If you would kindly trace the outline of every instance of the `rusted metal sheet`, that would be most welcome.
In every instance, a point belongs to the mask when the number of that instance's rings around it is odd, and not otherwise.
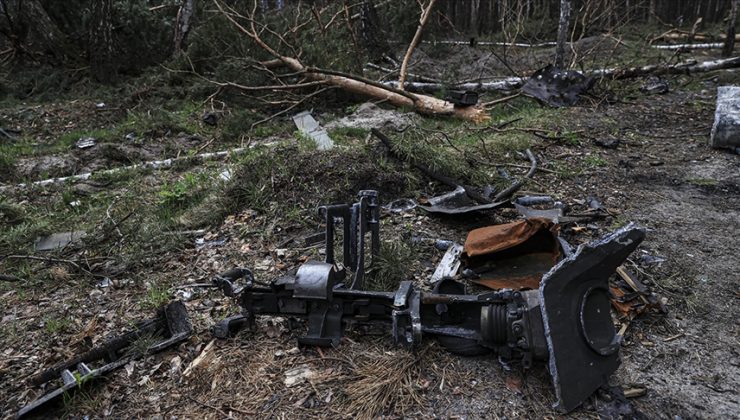
[[[559,226],[550,220],[542,218],[532,218],[511,223],[486,227],[471,231],[466,240],[462,257],[467,267],[475,272],[480,277],[474,282],[493,289],[538,289],[542,275],[554,266],[561,254],[558,239]]]

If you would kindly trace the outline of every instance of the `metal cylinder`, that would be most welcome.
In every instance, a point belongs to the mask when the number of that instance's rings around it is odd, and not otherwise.
[[[500,345],[506,343],[507,339],[507,318],[506,314],[507,306],[506,304],[493,304],[489,305],[481,306],[481,337],[485,343]]]

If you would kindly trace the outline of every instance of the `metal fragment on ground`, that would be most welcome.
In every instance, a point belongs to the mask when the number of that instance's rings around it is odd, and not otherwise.
[[[345,287],[347,272],[334,263],[333,257],[324,262],[308,261],[299,268],[298,274],[280,277],[267,284],[250,282],[237,292],[224,284],[225,273],[215,278],[214,283],[222,287],[226,295],[235,298],[250,323],[258,316],[275,316],[306,320],[307,334],[297,339],[300,344],[311,346],[338,346],[347,326],[387,325],[396,344],[410,347],[419,345],[423,336],[434,336],[447,351],[463,355],[497,354],[503,363],[516,362],[527,368],[535,361],[549,360],[559,407],[562,411],[571,411],[607,380],[614,368],[614,355],[619,347],[613,345],[616,334],[611,321],[607,279],[643,239],[644,231],[629,226],[601,240],[582,247],[566,260],[550,269],[542,288],[522,291],[504,290],[474,295],[466,294],[464,285],[449,278],[441,280],[431,293],[417,289],[411,281],[402,281],[396,291],[371,291]],[[310,367],[299,366],[286,372],[286,386],[297,384],[311,377]],[[495,247],[496,238],[489,236],[470,250],[486,252]],[[348,250],[355,241],[347,233],[342,244]],[[330,207],[344,215],[351,205]],[[358,247],[358,257],[366,247]],[[328,229],[327,241],[332,237]],[[540,221],[549,226],[552,222]]]
[[[49,251],[66,247],[66,246],[86,237],[87,233],[84,231],[73,231],[69,232],[64,232],[52,234],[45,237],[38,238],[35,243],[35,247],[36,251]]]
[[[716,148],[729,148],[734,149],[740,145],[740,86],[720,86],[717,92],[717,103],[715,113],[714,122],[711,131],[709,142],[710,146]]]
[[[424,205],[419,205],[420,208],[431,213],[436,213],[450,215],[458,215],[481,211],[490,210],[499,207],[507,203],[504,201],[485,204],[475,204],[469,197],[463,187],[459,186],[454,191],[438,196],[432,197],[428,199],[428,204]]]
[[[648,77],[644,84],[640,87],[640,91],[646,94],[664,94],[669,92],[669,86],[668,82],[664,79],[658,76],[653,75]]]
[[[466,267],[475,272],[480,278],[473,281],[478,284],[494,289],[535,289],[539,287],[542,276],[554,266],[561,254],[558,238],[559,226],[550,220],[542,218],[533,218],[505,224],[489,226],[470,231],[466,240],[462,257]]]
[[[17,418],[24,417],[38,410],[61,397],[69,394],[84,384],[102,377],[106,374],[125,365],[130,361],[138,357],[137,349],[132,348],[133,344],[142,337],[161,337],[160,341],[154,343],[141,350],[146,354],[159,352],[188,338],[192,332],[192,327],[189,320],[186,308],[182,302],[174,301],[158,310],[158,316],[140,323],[134,330],[122,335],[109,339],[102,345],[94,348],[69,360],[60,363],[30,378],[29,382],[36,385],[41,385],[58,378],[62,379],[62,385],[25,406],[17,414]],[[104,364],[97,368],[91,368],[92,364]]]
[[[334,143],[326,131],[314,118],[309,111],[304,111],[293,116],[293,120],[297,128],[304,134],[310,137],[315,142],[317,149],[323,151],[330,150],[334,147]]]
[[[538,209],[525,206],[515,202],[514,205],[515,208],[519,214],[528,219],[537,218],[542,218],[550,220],[554,222],[554,223],[558,223],[560,219],[563,215],[563,210],[560,208]]]
[[[437,266],[433,274],[430,279],[430,283],[436,283],[447,277],[454,277],[457,273],[461,264],[460,255],[463,250],[463,246],[458,244],[452,244],[447,250],[439,264]]]
[[[619,365],[620,336],[616,333],[610,312],[604,309],[609,303],[608,279],[645,238],[645,231],[630,224],[598,241],[581,246],[573,255],[563,260],[543,277],[539,291],[542,315],[549,352],[549,367],[556,393],[556,408],[565,411],[571,411],[603,384]],[[566,298],[578,296],[578,300]]]
[[[580,95],[584,94],[593,86],[595,79],[591,77],[584,76],[582,73],[571,70],[560,70],[549,64],[548,66],[535,72],[526,82],[522,88],[522,93],[532,97],[544,103],[554,107],[558,107],[573,106],[578,102]]]
[[[90,148],[96,145],[96,139],[92,137],[81,137],[75,144],[77,148],[82,149]]]
[[[402,199],[397,199],[389,203],[385,206],[382,206],[384,210],[394,213],[401,213],[411,211],[417,207],[417,203],[412,199],[404,198],[400,198]]]

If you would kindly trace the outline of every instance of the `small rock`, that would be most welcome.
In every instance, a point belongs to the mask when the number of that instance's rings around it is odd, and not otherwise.
[[[210,126],[216,126],[218,123],[218,119],[219,119],[217,114],[213,112],[207,112],[202,116],[202,121],[206,124]]]
[[[182,360],[180,356],[178,355],[171,359],[170,364],[170,376],[174,377],[179,375],[181,371]]]
[[[669,85],[667,81],[657,76],[650,76],[644,85],[640,87],[640,91],[647,94],[666,94],[669,90]]]
[[[286,387],[292,387],[300,384],[313,377],[315,374],[308,365],[304,364],[295,368],[285,371],[285,376],[284,383]]]
[[[92,147],[96,145],[96,139],[92,137],[82,137],[75,143],[76,147],[80,149],[84,149]]]
[[[620,140],[618,139],[612,138],[609,138],[605,139],[594,139],[594,144],[600,147],[602,147],[608,149],[615,149],[619,146],[620,142]]]
[[[295,355],[300,354],[300,350],[298,347],[294,347],[290,349],[287,352],[288,355]]]

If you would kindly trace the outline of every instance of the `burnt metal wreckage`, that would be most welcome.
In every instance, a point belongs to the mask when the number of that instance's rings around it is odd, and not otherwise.
[[[542,278],[538,289],[519,291],[507,289],[474,295],[466,294],[464,284],[448,278],[437,283],[432,293],[419,290],[409,281],[402,281],[396,291],[368,291],[362,289],[365,261],[366,235],[370,237],[370,253],[375,258],[379,249],[379,204],[377,191],[361,191],[359,203],[327,206],[319,209],[326,222],[326,252],[324,261],[307,261],[294,274],[279,278],[268,284],[257,282],[248,268],[237,268],[216,276],[213,281],[226,295],[237,300],[243,312],[223,320],[213,327],[215,337],[225,338],[244,328],[254,328],[255,316],[270,315],[307,319],[307,333],[297,339],[302,345],[338,346],[344,331],[352,325],[377,324],[389,326],[394,343],[409,347],[419,346],[423,335],[435,336],[444,347],[453,352],[465,355],[496,353],[503,362],[521,363],[526,369],[536,361],[546,362],[551,375],[556,397],[555,407],[564,412],[572,411],[599,388],[618,367],[621,336],[615,330],[610,311],[609,278],[645,238],[645,231],[633,225],[626,226],[563,257]],[[338,222],[342,223],[343,232],[341,264],[336,258],[333,245]]]
[[[162,351],[189,338],[192,332],[192,327],[184,304],[180,301],[174,301],[158,309],[156,317],[140,322],[132,331],[108,340],[103,344],[45,370],[29,379],[29,383],[39,386],[60,378],[63,384],[25,406],[16,414],[16,419],[39,414],[42,409],[89,383],[103,378],[107,374],[123,366],[144,354],[150,354]],[[140,340],[146,344],[146,348],[138,349],[136,343]],[[159,341],[149,342],[158,338]]]

